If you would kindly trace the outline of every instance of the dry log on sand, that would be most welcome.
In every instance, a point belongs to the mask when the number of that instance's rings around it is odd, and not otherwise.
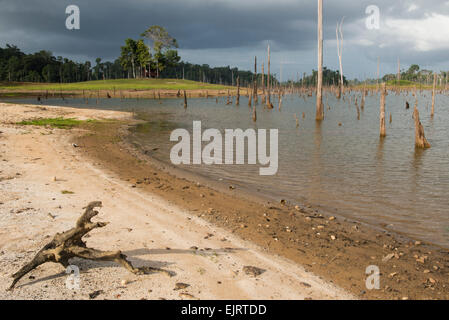
[[[98,261],[113,261],[120,264],[132,273],[139,275],[157,272],[164,273],[169,276],[173,276],[172,272],[167,271],[159,268],[149,267],[143,267],[135,268],[120,251],[102,251],[86,247],[88,246],[81,238],[94,229],[106,226],[108,222],[92,222],[91,219],[96,216],[99,212],[93,209],[103,206],[100,201],[88,203],[85,211],[77,221],[75,227],[62,233],[58,233],[54,236],[53,240],[43,247],[30,262],[22,267],[19,271],[12,275],[14,280],[8,290],[12,290],[20,279],[39,266],[47,262],[59,263],[66,268],[69,266],[69,259],[76,257],[86,259]]]

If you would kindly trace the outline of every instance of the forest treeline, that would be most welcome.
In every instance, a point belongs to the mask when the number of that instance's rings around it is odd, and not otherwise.
[[[118,58],[112,62],[97,58],[93,65],[90,61],[80,62],[76,62],[60,56],[56,57],[49,51],[44,50],[30,54],[25,54],[17,47],[13,45],[6,45],[5,49],[0,47],[0,81],[32,82],[68,83],[95,80],[121,79],[132,78],[148,77],[148,70],[141,72],[138,67],[133,75],[132,66],[124,66],[120,58]],[[151,71],[151,77],[182,79],[225,85],[236,85],[237,77],[240,77],[240,85],[247,86],[252,83],[254,73],[249,71],[242,71],[237,68],[225,67],[211,67],[205,64],[201,65],[180,61],[163,67],[159,72],[159,76],[155,74],[156,68]],[[261,79],[260,73],[257,79]],[[136,59],[136,63],[140,62]]]
[[[98,57],[93,64],[89,61],[79,62],[59,56],[55,57],[50,51],[43,50],[32,54],[25,54],[16,46],[7,44],[5,48],[0,48],[0,81],[25,82],[69,83],[96,80],[123,79],[132,78],[164,78],[192,80],[207,83],[225,85],[237,85],[237,77],[243,87],[252,86],[254,79],[254,73],[250,71],[245,71],[229,67],[211,67],[207,64],[199,65],[182,61],[177,51],[178,45],[177,40],[170,36],[162,26],[152,26],[142,33],[140,39],[126,39],[124,44],[121,48],[119,57],[113,61],[104,61]],[[295,81],[288,81],[287,84],[314,86],[317,80],[317,72],[313,71],[311,75],[303,74],[302,78]],[[323,75],[323,81],[325,85],[335,85],[339,83],[339,72],[324,68]],[[263,77],[266,86],[268,77],[259,73],[256,80],[261,86]],[[275,75],[271,75],[272,87],[279,84]],[[344,83],[347,84],[346,77]]]
[[[206,64],[201,65],[189,63],[181,60],[177,50],[178,46],[177,40],[170,36],[162,26],[152,26],[142,33],[140,39],[127,38],[120,49],[120,56],[113,61],[104,61],[98,57],[93,64],[89,61],[81,62],[76,62],[60,56],[55,57],[50,51],[43,50],[32,54],[25,54],[15,45],[8,45],[4,48],[0,48],[0,81],[21,82],[34,82],[67,83],[95,80],[123,79],[132,78],[160,78],[183,79],[215,84],[236,86],[238,78],[242,87],[252,86],[254,79],[254,72],[241,70],[235,67],[211,67]],[[339,75],[338,71],[324,70],[324,83],[328,85],[338,83]],[[317,71],[308,76],[303,75],[302,79],[293,84],[311,86],[316,84]],[[262,86],[262,77],[266,87],[268,77],[259,73],[257,77],[258,84]],[[272,86],[277,86],[279,83],[275,75],[271,75]],[[291,80],[288,84],[292,84]]]

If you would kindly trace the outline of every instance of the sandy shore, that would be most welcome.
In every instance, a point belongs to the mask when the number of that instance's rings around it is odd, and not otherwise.
[[[153,89],[149,90],[75,90],[71,91],[65,90],[64,91],[54,90],[47,91],[43,90],[10,90],[0,89],[0,97],[16,96],[33,97],[39,97],[45,101],[45,98],[59,98],[63,96],[67,98],[84,98],[90,100],[94,100],[98,98],[106,98],[137,99],[141,98],[154,99],[177,98],[183,98],[183,90]],[[237,88],[231,88],[229,89],[223,89],[219,90],[215,89],[202,89],[186,90],[186,94],[187,98],[211,98],[231,96],[237,96]],[[241,87],[240,90],[240,96],[248,95],[248,88]],[[258,94],[262,94],[262,90],[260,90]]]
[[[353,294],[321,278],[294,262],[270,252],[256,243],[245,240],[237,233],[198,216],[198,211],[186,206],[180,206],[169,198],[140,186],[140,182],[131,181],[113,170],[113,166],[93,157],[89,144],[93,134],[81,128],[68,130],[14,125],[23,119],[65,117],[81,119],[107,119],[130,120],[131,114],[119,112],[39,106],[23,106],[0,103],[0,299],[89,299],[89,294],[101,290],[96,299],[354,299]],[[80,290],[71,290],[66,287],[67,276],[62,266],[50,263],[42,265],[21,280],[13,292],[4,291],[11,284],[11,275],[32,257],[54,234],[71,228],[88,203],[97,200],[104,202],[98,220],[111,222],[108,226],[91,232],[86,240],[88,246],[104,250],[122,250],[136,266],[161,267],[176,273],[171,279],[162,274],[135,276],[118,265],[74,259],[70,262],[80,268]],[[254,277],[243,272],[243,266],[253,266],[266,270],[260,276]],[[105,154],[109,152],[105,146],[97,145],[94,149]],[[173,290],[178,282],[189,284],[185,289]],[[73,139],[81,139],[80,148],[72,146]],[[126,159],[115,165],[127,165]],[[74,193],[63,194],[64,190]],[[118,153],[121,147],[115,146]]]

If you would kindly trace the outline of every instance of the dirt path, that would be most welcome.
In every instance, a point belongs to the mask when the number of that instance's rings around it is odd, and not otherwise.
[[[76,147],[72,146],[68,131],[56,129],[18,126],[10,124],[26,118],[65,116],[83,119],[102,118],[128,119],[128,113],[48,107],[17,106],[0,104],[0,252],[0,299],[89,299],[89,294],[95,291],[102,290],[97,299],[324,299],[349,299],[353,296],[287,260],[267,253],[261,248],[207,222],[197,216],[139,188],[133,188],[130,182],[124,181],[95,163],[90,163]],[[81,269],[81,288],[74,291],[65,287],[67,276],[61,266],[49,263],[41,266],[21,280],[13,292],[5,292],[11,281],[10,276],[32,257],[55,233],[71,228],[87,203],[99,199],[103,204],[98,220],[111,222],[107,227],[94,231],[87,240],[88,246],[106,250],[122,250],[136,266],[146,265],[165,268],[177,273],[172,279],[162,274],[136,276],[113,263],[100,263],[74,259],[72,263]],[[253,266],[267,270],[255,278],[243,272],[243,266]],[[173,290],[179,281],[190,285],[185,289]],[[64,189],[74,194],[63,194]]]

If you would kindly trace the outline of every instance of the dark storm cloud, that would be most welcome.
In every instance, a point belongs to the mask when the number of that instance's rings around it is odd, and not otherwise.
[[[180,42],[180,52],[194,61],[220,65],[235,65],[250,68],[250,60],[243,62],[245,54],[262,53],[268,39],[272,44],[272,50],[288,62],[297,59],[304,71],[310,71],[315,65],[314,54],[316,43],[316,1],[312,0],[250,0],[106,0],[89,1],[85,0],[0,0],[0,45],[15,44],[27,52],[32,52],[47,48],[55,54],[80,59],[94,59],[98,57],[113,59],[119,55],[120,47],[127,37],[138,38],[141,32],[151,25],[159,24],[165,27]],[[325,39],[329,41],[326,46],[328,58],[324,62],[336,68],[336,51],[334,45],[336,22],[345,16],[345,62],[366,60],[368,65],[382,56],[386,62],[393,63],[398,53],[404,54],[404,64],[410,58],[417,62],[446,61],[445,48],[423,51],[412,47],[396,46],[394,39],[380,47],[382,36],[394,37],[394,32],[369,32],[364,25],[365,9],[368,5],[377,5],[381,10],[382,21],[392,19],[423,19],[436,12],[443,16],[449,14],[449,4],[440,0],[395,1],[379,0],[360,1],[354,0],[324,0]],[[65,8],[71,4],[78,5],[81,11],[81,30],[70,31],[65,28]],[[356,76],[364,72],[349,66],[346,70]],[[227,60],[223,52],[229,52],[228,58],[235,57],[238,61]],[[412,33],[409,38],[415,39]]]

